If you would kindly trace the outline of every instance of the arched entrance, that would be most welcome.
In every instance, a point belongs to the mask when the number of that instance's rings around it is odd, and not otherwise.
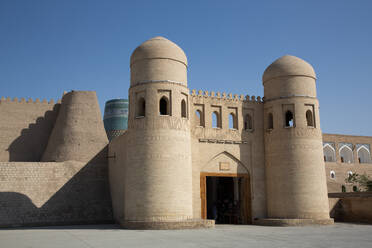
[[[215,219],[217,224],[251,224],[251,201],[250,178],[248,171],[242,163],[229,153],[223,152],[210,160],[206,166],[204,166],[200,174],[201,210],[201,217],[204,219]]]

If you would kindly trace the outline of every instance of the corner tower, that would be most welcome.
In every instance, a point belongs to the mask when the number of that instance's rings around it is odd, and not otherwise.
[[[265,71],[263,76],[264,94],[264,117],[265,139],[265,159],[267,194],[267,213],[269,219],[277,219],[278,224],[303,224],[310,223],[329,224],[334,222],[329,216],[329,210],[325,172],[325,167],[323,159],[322,136],[319,119],[319,104],[316,95],[316,75],[311,65],[297,57],[286,55],[273,62]]]
[[[85,162],[103,160],[106,164],[105,148],[108,144],[108,140],[105,131],[96,94],[94,91],[72,91],[63,95],[61,104],[56,122],[49,139],[48,144],[44,153],[41,161],[46,162],[51,161],[58,162],[71,160]],[[100,157],[96,155],[101,154]]]
[[[189,90],[187,86],[187,58],[182,49],[172,42],[162,37],[155,37],[145,42],[135,49],[130,59],[131,79],[131,85],[129,91],[129,110],[128,133],[127,155],[124,178],[125,183],[124,192],[124,220],[121,224],[126,228],[157,229],[188,228],[185,223],[192,219],[192,177],[190,131],[189,104]]]

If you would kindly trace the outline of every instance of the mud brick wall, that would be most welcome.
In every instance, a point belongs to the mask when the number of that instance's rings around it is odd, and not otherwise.
[[[345,193],[329,193],[330,207],[330,211],[331,217],[335,219],[335,221],[344,222],[365,223],[372,224],[372,192],[347,192]]]
[[[52,225],[95,223],[108,223],[112,222],[112,211],[110,194],[109,190],[106,163],[87,163],[72,161],[66,162],[0,162],[0,227],[19,226]]]
[[[17,98],[12,99],[8,98],[0,98],[0,161],[6,162],[9,161],[24,161],[35,162],[40,161],[48,142],[49,137],[55,123],[59,108],[59,103],[56,104],[52,101],[48,102],[45,100],[41,102],[37,98],[34,102],[32,99],[27,100],[23,99],[18,100]]]

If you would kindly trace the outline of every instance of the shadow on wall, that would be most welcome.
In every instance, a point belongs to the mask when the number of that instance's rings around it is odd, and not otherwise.
[[[342,216],[342,211],[343,211],[342,207],[341,200],[337,199],[332,199],[332,201],[330,203],[330,217],[334,219],[336,221],[342,222],[343,221]]]
[[[0,192],[0,226],[4,227],[27,226],[62,225],[77,224],[94,224],[113,223],[111,200],[109,189],[107,159],[107,146],[102,150],[91,160],[50,198],[41,208],[37,208],[27,196],[16,192]],[[69,160],[66,164],[74,162]]]
[[[59,110],[60,104],[56,104],[52,110],[46,111],[43,117],[37,118],[36,123],[30,124],[28,128],[21,131],[21,135],[14,140],[10,145],[8,149],[10,162],[25,161],[32,162],[36,162],[40,161],[48,143],[49,137],[51,133],[55,123]]]
[[[330,215],[334,220],[338,222],[342,222],[363,223],[372,224],[372,211],[371,213],[372,205],[372,192],[346,192],[344,193],[331,193],[327,196],[329,196],[330,204],[331,208]]]

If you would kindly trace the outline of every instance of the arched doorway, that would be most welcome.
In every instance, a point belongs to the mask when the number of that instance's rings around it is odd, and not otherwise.
[[[228,152],[224,151],[212,157],[201,169],[200,176],[201,218],[206,219],[215,219],[217,224],[251,224],[251,189],[250,174],[246,166],[242,163],[234,156]]]
[[[251,224],[251,202],[250,179],[248,174],[226,173],[214,173],[202,172],[200,177],[201,191],[201,215],[203,219],[215,219],[217,224]]]

